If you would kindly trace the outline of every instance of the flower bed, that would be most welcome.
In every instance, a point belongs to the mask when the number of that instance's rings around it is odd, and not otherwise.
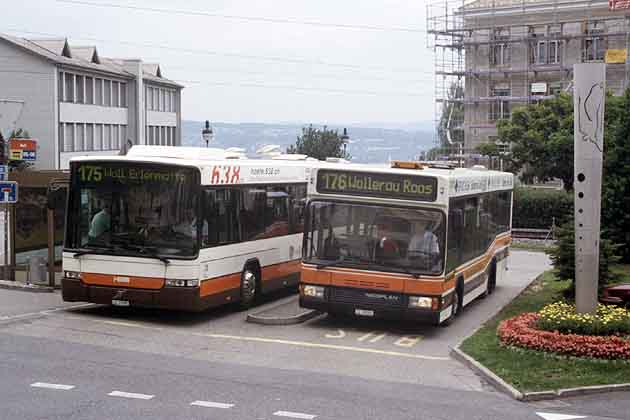
[[[537,313],[524,313],[513,318],[502,321],[499,326],[497,332],[501,342],[505,345],[511,345],[536,350],[580,357],[586,357],[604,359],[630,359],[630,341],[617,336],[594,336],[571,334],[564,334],[557,331],[544,331],[537,328],[536,324],[541,315]]]
[[[577,313],[574,305],[563,302],[557,302],[545,306],[539,313],[539,317],[536,323],[538,329],[549,331],[558,331],[565,334],[596,335],[606,336],[611,335],[630,335],[630,311],[616,306],[599,304],[595,315]]]

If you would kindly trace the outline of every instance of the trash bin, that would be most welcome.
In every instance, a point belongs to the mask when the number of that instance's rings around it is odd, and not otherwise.
[[[40,256],[34,256],[29,258],[29,269],[28,282],[38,284],[45,283],[47,280],[46,276],[47,272],[47,268],[46,259]]]

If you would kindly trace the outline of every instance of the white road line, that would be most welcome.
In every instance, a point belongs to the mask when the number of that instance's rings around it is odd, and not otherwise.
[[[51,383],[37,382],[36,382],[30,385],[31,387],[42,388],[52,389],[59,390],[70,390],[76,387],[73,385],[55,384]]]
[[[37,316],[43,316],[51,314],[59,311],[77,309],[88,307],[97,306],[94,304],[89,303],[87,304],[80,304],[76,305],[57,308],[35,312],[13,315],[4,316],[0,316],[0,321],[6,321]]]
[[[283,411],[278,411],[272,414],[275,416],[284,417],[294,418],[298,419],[311,420],[317,417],[317,415],[308,414],[295,412]]]
[[[260,337],[237,336],[220,334],[198,333],[193,333],[193,335],[198,336],[219,339],[226,339],[257,342],[277,344],[282,344],[300,347],[320,348],[343,351],[348,351],[366,353],[385,355],[399,357],[418,359],[440,361],[447,361],[452,360],[447,357],[429,356],[418,354],[390,351],[379,350],[366,348],[319,343],[295,341]]]
[[[210,408],[216,408],[227,409],[231,408],[235,405],[233,404],[224,403],[205,401],[195,401],[189,404],[192,406],[196,406]]]
[[[109,396],[127,398],[136,399],[149,400],[155,397],[154,396],[154,395],[141,394],[137,393],[131,393],[119,391],[113,391],[108,394]]]
[[[148,326],[137,323],[128,322],[116,321],[104,320],[106,321],[101,321],[105,324],[135,328],[146,329],[160,331],[163,329],[161,328]]]

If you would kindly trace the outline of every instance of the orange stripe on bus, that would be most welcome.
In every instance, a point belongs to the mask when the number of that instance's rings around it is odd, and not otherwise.
[[[276,264],[268,266],[262,268],[262,281],[265,282],[276,279],[289,276],[300,272],[300,260],[295,260],[284,263]]]
[[[237,289],[240,287],[241,273],[235,273],[223,276],[204,280],[201,284],[200,289],[200,296],[203,297],[214,294],[217,294],[229,290],[233,289]]]
[[[92,273],[82,273],[81,276],[83,283],[90,285],[106,286],[122,288],[157,289],[161,289],[164,285],[164,278],[158,278],[130,276]]]

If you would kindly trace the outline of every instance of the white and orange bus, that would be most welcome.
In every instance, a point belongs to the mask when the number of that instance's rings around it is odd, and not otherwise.
[[[262,160],[245,158],[241,153],[215,149],[186,148],[159,146],[135,146],[124,156],[74,158],[70,164],[71,178],[69,190],[66,231],[63,258],[64,276],[62,282],[63,299],[67,301],[80,301],[123,306],[137,306],[196,311],[231,302],[239,302],[245,307],[251,305],[261,293],[288,286],[297,286],[299,279],[303,223],[307,180],[314,162],[301,155]]]
[[[391,167],[348,164],[324,164],[314,169],[308,193],[300,291],[300,306],[335,314],[425,321],[434,324],[450,323],[467,304],[479,296],[491,294],[497,283],[504,279],[511,240],[511,223],[513,174],[489,171],[484,168],[462,169],[441,168],[413,162],[393,162]]]

